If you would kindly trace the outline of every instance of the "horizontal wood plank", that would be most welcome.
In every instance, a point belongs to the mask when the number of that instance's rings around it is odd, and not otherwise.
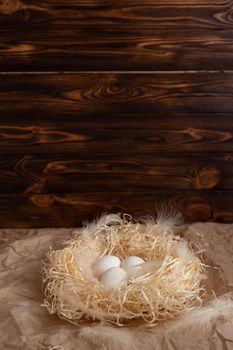
[[[77,114],[76,110],[66,114],[63,109],[54,111],[45,109],[33,110],[31,103],[25,104],[29,107],[23,111],[10,110],[11,107],[5,104],[5,108],[0,117],[0,154],[27,154],[29,150],[34,154],[59,153],[63,154],[77,152],[89,157],[91,154],[109,151],[112,155],[124,152],[135,154],[135,152],[186,152],[190,151],[199,152],[233,152],[233,117],[231,113],[176,113],[172,112],[164,113],[124,114],[99,114],[94,112]]]
[[[99,1],[65,1],[39,2],[28,0],[10,0],[0,2],[0,27],[1,31],[0,62],[0,71],[35,71],[39,71],[116,70],[228,70],[233,69],[232,39],[233,21],[232,1],[189,1],[151,1],[140,2],[124,1],[113,2]]]
[[[169,113],[173,112],[194,113],[220,113],[233,112],[233,73],[206,73],[155,73],[151,74],[135,73],[90,73],[68,74],[28,74],[2,75],[0,81],[0,119],[9,112],[12,117],[16,113],[31,112],[32,120],[34,114],[45,111],[55,115],[61,112],[65,114],[94,113],[102,114],[125,113],[129,114],[150,113]]]
[[[123,189],[139,194],[141,192],[153,192],[160,189],[164,191],[177,190],[205,190],[216,189],[221,190],[233,188],[233,153],[216,155],[207,153],[171,154],[156,154],[152,147],[149,153],[141,152],[130,154],[126,151],[112,153],[106,142],[105,148],[99,151],[91,152],[89,154],[81,152],[74,154],[38,156],[29,155],[21,156],[13,156],[5,155],[0,157],[0,186],[2,194],[38,193],[58,193],[62,192],[69,193],[75,192],[84,193],[88,191],[97,192],[119,192]]]
[[[142,71],[177,70],[233,70],[233,30],[198,29],[180,30],[155,30],[143,28],[113,28],[108,26],[104,29],[83,29],[79,26],[73,29],[64,28],[55,30],[49,29],[45,35],[45,28],[41,30],[17,29],[11,30],[6,24],[6,29],[1,31],[0,60],[0,71],[125,71],[133,71],[138,70]]]
[[[161,203],[166,203],[171,206],[180,210],[184,214],[184,219],[188,222],[203,221],[212,221],[229,223],[233,223],[233,192],[214,192],[203,193],[192,192],[180,193],[163,193],[137,194],[128,192],[114,193],[106,193],[62,194],[7,195],[5,196],[0,196],[0,219],[2,228],[51,227],[77,227],[81,224],[83,220],[92,220],[98,214],[105,212],[126,212],[138,216],[152,214],[156,213],[156,207]]]
[[[0,2],[1,27],[7,24],[16,26],[34,28],[47,30],[52,27],[71,27],[90,26],[94,27],[111,25],[115,26],[136,28],[141,27],[156,28],[161,29],[166,28],[232,28],[233,23],[232,8],[232,1],[220,0],[148,0],[140,1],[120,0],[116,1],[98,0],[67,1],[59,0],[47,1],[43,0],[39,2],[34,0],[9,0]]]

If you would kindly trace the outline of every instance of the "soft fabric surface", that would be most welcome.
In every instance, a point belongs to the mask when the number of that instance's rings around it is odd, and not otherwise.
[[[150,330],[146,330],[141,326],[130,326],[121,328],[111,327],[102,324],[78,327],[58,319],[55,315],[49,315],[45,308],[41,307],[44,298],[41,289],[41,261],[51,245],[55,249],[62,248],[62,241],[68,237],[73,230],[69,229],[47,229],[13,230],[0,230],[1,249],[0,254],[0,298],[1,302],[0,325],[0,348],[5,350],[16,349],[33,349],[82,350],[99,349],[103,350],[128,349],[133,350],[199,349],[224,350],[233,348],[233,315],[229,314],[227,318],[219,315],[205,332],[199,331],[198,334],[189,329],[184,330],[182,334],[175,331],[169,333],[169,324],[165,327],[156,327]],[[186,239],[196,239],[196,232],[202,233],[208,243],[206,247],[206,259],[213,262],[214,266],[220,266],[224,272],[220,279],[215,272],[209,279],[209,292],[213,287],[218,297],[223,296],[233,300],[233,225],[210,224],[196,224],[190,225],[185,234]]]

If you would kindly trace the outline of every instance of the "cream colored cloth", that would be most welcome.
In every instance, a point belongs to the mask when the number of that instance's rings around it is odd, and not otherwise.
[[[118,328],[101,325],[78,327],[67,322],[59,319],[54,315],[49,315],[46,309],[41,306],[44,300],[41,285],[41,272],[42,265],[41,261],[51,245],[53,249],[61,248],[63,240],[68,238],[73,229],[44,229],[14,230],[8,229],[0,231],[0,299],[1,303],[0,316],[0,350],[14,350],[18,349],[33,350],[51,349],[62,350],[109,350],[114,349],[125,350],[129,349],[136,350],[179,350],[199,350],[227,350],[233,349],[233,321],[217,321],[211,332],[201,337],[191,337],[187,334],[178,337],[165,335],[158,327],[146,332],[140,327],[128,327]],[[208,223],[203,224],[199,223],[190,226],[184,236],[190,240],[195,239],[197,231],[203,234],[208,243],[207,254],[212,261],[223,269],[225,274],[225,283],[218,287],[218,295],[231,295],[233,288],[233,225]]]

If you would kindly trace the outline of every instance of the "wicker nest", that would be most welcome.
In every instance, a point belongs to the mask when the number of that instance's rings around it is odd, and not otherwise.
[[[116,324],[120,326],[133,319],[139,319],[152,326],[158,321],[174,318],[201,301],[201,296],[205,289],[200,284],[204,276],[204,265],[187,242],[177,234],[173,233],[173,226],[177,218],[173,219],[160,217],[156,219],[150,218],[139,221],[134,221],[130,215],[110,214],[112,215],[104,215],[98,220],[86,225],[75,233],[74,238],[67,242],[64,249],[55,251],[50,248],[42,272],[45,297],[44,305],[51,314],[55,313],[60,317],[78,325],[81,321],[104,321]],[[136,255],[153,264],[151,271],[137,278],[133,278],[113,289],[106,288],[93,274],[92,267],[95,261],[105,255],[116,255],[122,260],[128,256]]]

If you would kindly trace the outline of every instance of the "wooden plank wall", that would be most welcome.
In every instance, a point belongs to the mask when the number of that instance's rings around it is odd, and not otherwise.
[[[136,215],[153,213],[158,202],[165,201],[181,209],[188,221],[206,221],[233,222],[233,0],[120,0],[116,1],[96,0],[45,1],[25,0],[2,0],[0,7],[0,227],[73,227],[103,211],[126,211]]]

